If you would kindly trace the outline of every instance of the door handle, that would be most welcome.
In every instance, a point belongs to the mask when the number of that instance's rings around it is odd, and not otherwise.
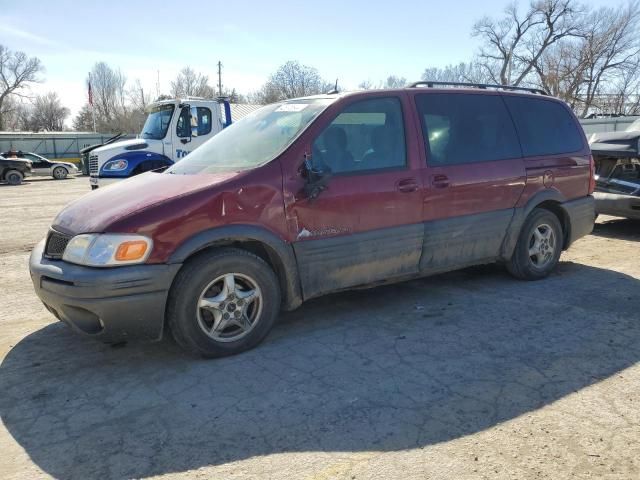
[[[416,180],[412,178],[400,180],[396,183],[396,187],[399,192],[407,193],[414,192],[418,190],[419,186]]]
[[[432,176],[432,186],[436,188],[445,188],[449,186],[449,180],[447,176],[443,174],[437,174]]]

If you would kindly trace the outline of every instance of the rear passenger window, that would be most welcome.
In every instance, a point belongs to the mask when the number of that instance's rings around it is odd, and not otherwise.
[[[397,98],[375,98],[354,103],[345,108],[317,138],[313,145],[312,159],[314,164],[324,168],[329,167],[333,173],[344,173],[360,171],[379,170],[402,167],[406,165],[405,139],[401,105]]]
[[[512,96],[506,95],[504,99],[512,115],[518,131],[524,155],[529,156],[549,155],[576,152],[584,147],[582,135],[573,117],[563,105],[557,102],[543,99]]]
[[[416,98],[418,111],[421,118],[427,153],[427,160],[430,165],[449,165],[491,161],[522,157],[520,147],[512,121],[501,97],[497,95],[443,94],[420,94]]]

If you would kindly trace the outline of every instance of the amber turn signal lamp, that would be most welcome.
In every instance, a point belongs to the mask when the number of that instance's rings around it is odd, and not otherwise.
[[[141,240],[136,240],[134,241],[127,241],[120,244],[117,249],[115,256],[115,261],[133,261],[141,259],[145,254],[147,250],[148,246],[146,242]]]

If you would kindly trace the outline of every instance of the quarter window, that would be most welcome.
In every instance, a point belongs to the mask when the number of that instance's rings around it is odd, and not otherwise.
[[[584,147],[583,138],[573,117],[565,106],[555,101],[543,99],[514,96],[503,97],[511,113],[520,137],[524,156],[535,156],[548,155],[577,152]]]
[[[380,170],[402,167],[406,165],[406,155],[404,125],[400,101],[396,98],[375,98],[354,103],[346,107],[317,138],[313,145],[312,159],[314,164],[323,168],[328,168],[335,173],[346,173],[359,171]]]
[[[421,119],[427,154],[427,160],[430,165],[447,165],[494,161],[522,157],[520,147],[513,123],[501,97],[496,95],[458,94],[434,94],[422,94],[416,97],[417,106]]]

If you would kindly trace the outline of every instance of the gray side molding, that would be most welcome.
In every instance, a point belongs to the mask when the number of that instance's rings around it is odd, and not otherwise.
[[[249,225],[231,225],[204,230],[194,235],[181,244],[174,252],[168,260],[168,264],[182,263],[192,255],[206,248],[225,242],[244,242],[251,241],[260,243],[264,246],[276,267],[276,274],[278,275],[283,296],[283,309],[290,310],[298,307],[302,302],[302,298],[298,268],[292,246],[273,233],[263,228]]]

